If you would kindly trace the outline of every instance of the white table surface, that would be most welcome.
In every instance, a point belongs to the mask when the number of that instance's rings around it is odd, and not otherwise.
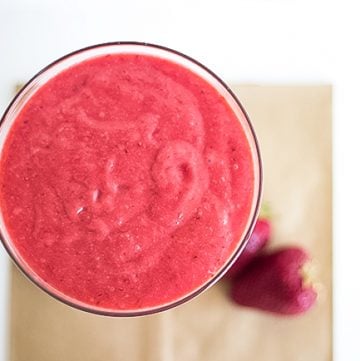
[[[2,0],[0,4],[0,113],[2,113],[11,96],[11,90],[15,82],[27,79],[48,63],[68,52],[87,45],[114,40],[134,40],[152,42],[175,48],[201,61],[229,82],[264,83],[329,83],[334,85],[334,304],[334,360],[358,361],[360,357],[357,334],[360,321],[360,283],[357,278],[360,249],[358,218],[360,199],[358,187],[360,183],[359,161],[360,149],[359,128],[360,116],[359,104],[360,64],[359,41],[360,27],[357,1],[343,0],[236,0],[232,1],[192,0],[135,0],[131,1],[103,0],[94,4],[88,1]],[[7,286],[8,258],[1,248],[0,258],[0,361],[7,361],[6,351],[7,347],[6,330],[8,293]]]

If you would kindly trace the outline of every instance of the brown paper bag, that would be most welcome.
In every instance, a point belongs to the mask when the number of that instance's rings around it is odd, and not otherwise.
[[[321,361],[330,360],[332,356],[331,339],[332,329],[331,248],[331,86],[233,86],[250,116],[257,132],[262,151],[264,167],[264,199],[270,203],[273,212],[274,238],[271,247],[289,244],[298,244],[308,248],[318,263],[318,278],[322,285],[318,305],[304,316],[287,318],[238,307],[230,302],[227,295],[227,285],[223,280],[201,296],[175,309],[157,315],[128,319],[107,318],[84,313],[59,303],[35,287],[13,268],[11,287],[11,310],[10,347],[11,361],[129,361],[272,361]]]

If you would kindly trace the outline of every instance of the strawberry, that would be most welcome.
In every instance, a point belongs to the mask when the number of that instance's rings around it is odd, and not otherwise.
[[[245,248],[238,258],[227,272],[224,277],[228,279],[235,279],[246,266],[251,262],[261,249],[263,249],[268,242],[270,238],[271,232],[271,226],[269,221],[265,219],[258,219],[253,231]]]
[[[254,259],[235,281],[232,286],[231,293],[231,297],[237,304],[279,314],[290,315],[294,315],[304,313],[313,306],[317,298],[317,294],[313,286],[307,284],[307,280],[304,274],[304,270],[309,260],[309,255],[303,249],[296,247],[289,247],[274,252],[270,254],[261,255]]]

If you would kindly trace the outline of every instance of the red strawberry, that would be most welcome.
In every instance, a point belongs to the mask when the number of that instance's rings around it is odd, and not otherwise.
[[[236,280],[233,285],[231,291],[231,297],[239,305],[251,307],[275,313],[287,315],[293,315],[302,313],[311,308],[315,302],[317,297],[315,289],[310,285],[306,285],[303,272],[304,266],[309,260],[309,256],[303,249],[296,247],[288,247],[270,254],[265,254],[255,258],[252,262]]]
[[[239,274],[254,258],[260,250],[264,248],[270,238],[271,232],[271,226],[269,221],[265,219],[258,219],[253,231],[245,248],[238,258],[235,262],[227,272],[224,277],[231,279],[235,279]]]

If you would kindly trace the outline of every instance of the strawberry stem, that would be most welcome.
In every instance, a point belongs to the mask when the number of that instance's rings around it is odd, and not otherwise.
[[[272,217],[272,213],[270,205],[270,203],[265,201],[261,204],[261,206],[259,214],[259,218],[266,219],[271,219]]]
[[[300,269],[300,273],[302,280],[302,284],[304,288],[311,287],[315,286],[314,285],[314,280],[318,277],[316,277],[318,272],[316,271],[318,270],[316,265],[313,261],[309,260],[304,263]]]

